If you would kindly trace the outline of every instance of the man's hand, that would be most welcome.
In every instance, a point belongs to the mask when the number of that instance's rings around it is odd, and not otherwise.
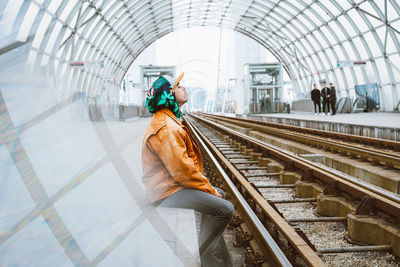
[[[214,195],[220,198],[222,198],[222,196],[216,188],[215,191]]]

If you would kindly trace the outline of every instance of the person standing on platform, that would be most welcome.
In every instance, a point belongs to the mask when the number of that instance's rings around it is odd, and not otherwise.
[[[321,105],[320,101],[321,95],[320,90],[317,88],[316,84],[313,84],[313,88],[311,92],[311,98],[314,104],[314,107],[315,115],[317,115],[317,106],[318,108],[318,114],[322,113],[321,112]]]
[[[204,175],[201,155],[199,146],[195,141],[186,123],[181,117],[181,106],[187,102],[187,95],[184,87],[180,83],[183,73],[175,80],[171,77],[161,76],[151,86],[146,95],[146,106],[150,112],[154,114],[145,134],[142,147],[142,163],[143,173],[142,180],[145,186],[148,197],[155,206],[194,209],[202,214],[200,227],[199,246],[201,262],[202,266],[224,266],[223,262],[212,253],[215,249],[224,230],[234,215],[234,206],[228,201],[223,199],[224,193],[221,189],[213,187]]]
[[[330,85],[330,103],[332,111],[332,115],[335,115],[336,113],[336,92],[335,88],[332,83],[328,84]]]
[[[322,102],[323,100],[322,105],[323,106],[322,108],[324,113],[328,115],[329,114],[330,116],[330,90],[327,86],[327,84],[328,83],[324,82],[323,87],[321,90]]]

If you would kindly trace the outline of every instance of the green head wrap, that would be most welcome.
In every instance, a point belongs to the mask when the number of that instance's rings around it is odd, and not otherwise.
[[[155,81],[153,83],[151,87],[146,94],[146,107],[148,108],[149,112],[154,113],[163,107],[168,108],[177,118],[181,118],[181,112],[176,101],[174,92],[173,87],[169,81],[165,77],[161,76]]]

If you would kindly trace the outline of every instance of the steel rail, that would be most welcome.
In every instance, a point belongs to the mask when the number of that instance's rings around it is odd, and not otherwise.
[[[306,128],[290,125],[279,123],[275,123],[257,120],[225,116],[221,115],[217,115],[206,113],[198,113],[207,116],[214,116],[220,118],[227,118],[245,122],[249,122],[264,125],[270,127],[282,129],[286,129],[292,131],[301,132],[320,136],[324,136],[336,139],[347,140],[368,145],[383,147],[389,148],[395,151],[400,151],[400,142],[391,140],[387,140],[378,138],[362,136],[350,134],[336,132],[317,129]]]
[[[251,121],[243,119],[222,117],[213,115],[206,114],[205,117],[217,119],[223,121],[234,124],[240,126],[249,128],[265,133],[270,134],[303,143],[306,143],[318,147],[326,147],[334,151],[338,151],[355,156],[359,155],[361,159],[367,160],[369,158],[374,161],[379,162],[384,162],[390,166],[396,166],[400,167],[400,156],[389,152],[381,151],[375,149],[365,148],[360,147],[350,144],[345,144],[337,141],[331,140],[326,140],[320,137],[300,135],[297,133],[290,133],[285,130],[278,129],[272,128],[267,128],[268,126],[263,125],[259,125],[259,121]]]
[[[191,131],[196,139],[200,145],[204,150],[209,158],[213,161],[217,170],[220,174],[232,195],[236,199],[237,203],[240,207],[244,214],[247,218],[246,223],[250,223],[258,232],[259,237],[263,242],[263,244],[268,251],[268,255],[271,255],[276,266],[293,266],[268,232],[257,216],[248,204],[244,198],[236,187],[230,179],[222,167],[218,162],[208,147],[204,142],[208,141],[206,137],[192,124],[189,120],[185,118],[188,125]]]
[[[218,162],[215,157],[219,158],[223,165],[230,171],[232,175],[252,197],[257,204],[262,210],[265,215],[269,218],[309,266],[326,266],[326,265],[317,254],[295,231],[288,223],[285,219],[281,217],[278,213],[268,202],[264,197],[260,195],[257,191],[223,154],[218,149],[200,130],[187,119],[188,124],[192,129],[192,131],[199,142],[216,166],[218,170],[222,175],[231,192],[238,198],[240,204],[244,209],[251,223],[256,226],[269,250],[273,251],[276,249],[280,249],[270,235],[263,224],[259,220],[257,216],[247,203],[239,191]]]
[[[233,137],[237,140],[242,140],[242,142],[265,152],[270,156],[286,163],[287,164],[304,172],[309,172],[314,177],[326,183],[333,181],[337,183],[339,189],[359,199],[363,199],[366,195],[375,199],[375,207],[380,210],[399,219],[400,217],[400,197],[396,195],[375,187],[362,181],[358,181],[351,177],[333,170],[325,169],[310,161],[287,152],[280,150],[275,147],[224,126],[192,114],[190,115],[195,118],[211,126],[220,132]]]

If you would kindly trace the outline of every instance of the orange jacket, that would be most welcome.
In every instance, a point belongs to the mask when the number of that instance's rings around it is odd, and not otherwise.
[[[163,199],[184,188],[194,188],[211,194],[215,194],[215,190],[208,180],[202,173],[203,169],[201,156],[199,148],[192,136],[189,129],[185,125],[180,123],[173,113],[168,109],[164,108],[156,112],[151,121],[144,136],[142,148],[142,163],[143,173],[142,180],[145,186],[147,194],[151,202]]]

